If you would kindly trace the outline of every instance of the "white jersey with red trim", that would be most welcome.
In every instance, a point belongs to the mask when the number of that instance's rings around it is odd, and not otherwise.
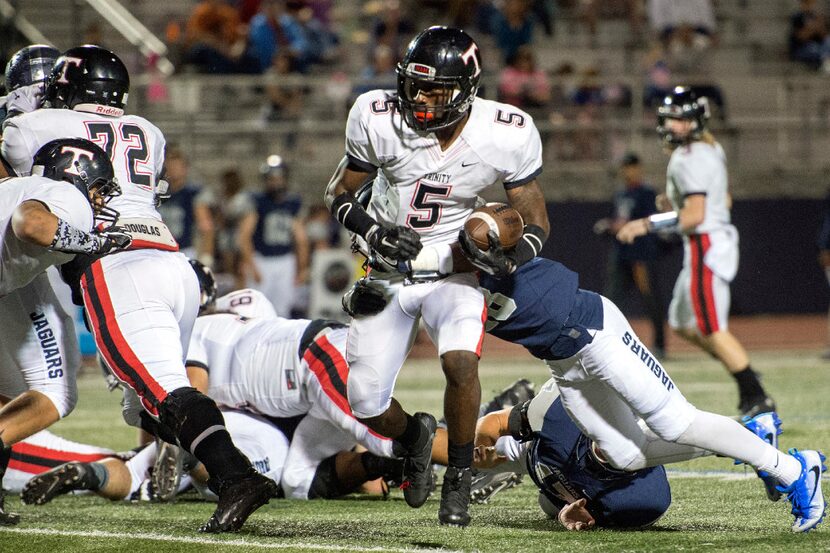
[[[434,134],[418,134],[404,123],[396,106],[397,100],[393,91],[376,90],[360,95],[351,109],[346,127],[346,153],[351,163],[369,172],[379,169],[373,184],[373,193],[368,212],[379,221],[391,226],[407,226],[418,232],[426,245],[456,242],[459,229],[476,206],[479,194],[498,181],[502,181],[506,189],[520,186],[533,180],[542,170],[542,149],[539,134],[532,119],[528,114],[513,106],[479,98],[474,99],[469,118],[459,137],[443,152]]]
[[[215,314],[197,318],[190,343],[187,364],[205,368],[209,375],[208,395],[220,405],[278,418],[307,415],[326,420],[352,436],[354,440],[376,454],[391,456],[391,441],[373,433],[352,416],[347,397],[348,367],[344,357],[348,331],[346,327],[330,328],[321,325],[320,330],[301,352],[301,344],[306,331],[316,321],[283,319],[246,319],[230,314]]]
[[[704,221],[697,226],[693,232],[699,234],[706,233],[731,225],[731,218],[729,205],[728,182],[725,152],[719,143],[711,145],[702,141],[695,141],[688,145],[679,147],[672,153],[667,170],[667,194],[675,209],[679,211],[683,207],[686,197],[699,194],[706,195],[706,207]]]
[[[695,141],[688,145],[679,147],[672,153],[667,170],[667,194],[675,210],[681,210],[688,196],[701,194],[706,196],[704,221],[684,236],[685,254],[684,266],[689,266],[700,258],[716,274],[729,282],[734,278],[738,267],[738,230],[731,224],[730,203],[725,153],[720,144]]]
[[[273,305],[262,292],[254,289],[247,288],[234,291],[218,298],[215,305],[216,310],[222,312],[227,311],[249,319],[277,319],[277,314]]]
[[[22,241],[14,234],[11,224],[12,217],[17,207],[25,201],[34,200],[43,204],[55,215],[76,228],[88,232],[92,230],[93,222],[93,214],[89,201],[82,192],[69,183],[53,180],[38,176],[25,177],[0,180],[0,239],[2,246],[0,253],[0,297],[27,284],[51,265],[59,265],[72,259],[73,255],[49,250],[41,246]]]
[[[65,109],[41,109],[33,112],[20,115],[8,120],[3,132],[2,155],[18,175],[30,175],[33,155],[45,144],[59,138],[78,137],[87,139],[97,144],[109,154],[122,194],[111,201],[108,206],[118,210],[122,218],[149,218],[162,220],[155,207],[154,191],[164,163],[165,138],[157,127],[142,117],[131,115],[115,117]]]

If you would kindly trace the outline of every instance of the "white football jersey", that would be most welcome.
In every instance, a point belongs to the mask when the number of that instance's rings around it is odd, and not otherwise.
[[[731,225],[731,217],[729,207],[728,182],[725,153],[720,144],[711,145],[701,141],[695,141],[688,145],[679,147],[672,153],[667,170],[667,194],[675,210],[679,211],[683,206],[687,195],[703,194],[707,197],[704,221],[694,229],[693,233],[700,234],[712,232]]]
[[[36,200],[42,203],[55,215],[74,227],[87,232],[91,231],[93,226],[93,214],[90,203],[83,193],[69,183],[53,180],[38,176],[30,176],[0,180],[0,239],[2,246],[0,253],[0,297],[27,284],[50,266],[65,263],[72,259],[73,254],[52,251],[42,247],[22,241],[12,232],[11,221],[15,209],[22,203],[29,200]]]
[[[234,291],[218,298],[215,305],[216,310],[222,312],[228,311],[243,317],[250,319],[277,319],[277,314],[272,304],[263,293],[257,290],[247,288]]]
[[[59,138],[84,138],[97,144],[109,154],[122,194],[111,201],[108,205],[117,210],[123,218],[161,218],[155,207],[154,194],[156,183],[163,169],[165,141],[160,130],[144,118],[132,115],[114,117],[65,109],[40,109],[9,119],[3,131],[2,155],[18,175],[30,175],[34,155],[44,144]]]
[[[209,373],[209,396],[219,404],[233,408],[246,409],[268,416],[287,417],[306,414],[311,406],[307,396],[305,383],[308,372],[307,366],[299,357],[299,345],[304,332],[311,321],[282,319],[247,319],[231,314],[215,314],[196,318],[187,355],[187,364],[204,365]]]
[[[443,152],[434,134],[419,135],[404,123],[396,106],[397,102],[393,91],[374,90],[362,95],[355,101],[348,118],[346,133],[346,152],[351,162],[370,172],[378,168],[368,212],[379,221],[391,226],[406,226],[418,232],[424,245],[451,243],[457,241],[458,231],[475,207],[478,196],[485,189],[499,181],[508,189],[531,182],[542,170],[542,149],[539,134],[532,119],[528,114],[513,106],[479,98],[474,99],[468,120],[459,137]]]

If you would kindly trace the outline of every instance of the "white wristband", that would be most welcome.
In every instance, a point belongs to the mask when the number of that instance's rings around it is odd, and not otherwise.
[[[451,274],[453,269],[452,250],[450,244],[440,244],[438,245],[424,246],[415,259],[410,262],[412,271],[437,272],[443,274]]]
[[[662,213],[652,215],[647,218],[648,224],[648,232],[657,232],[662,231],[679,232],[679,215],[675,210],[670,212]]]

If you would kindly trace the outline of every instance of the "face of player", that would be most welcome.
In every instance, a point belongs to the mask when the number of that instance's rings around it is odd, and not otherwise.
[[[453,100],[459,92],[456,88],[444,86],[440,84],[412,79],[408,79],[405,90],[408,99],[415,104],[414,113],[414,117],[418,120],[423,122],[440,119],[444,116],[445,112],[443,108]]]
[[[693,122],[689,120],[679,119],[667,119],[665,125],[668,131],[672,132],[676,136],[681,138],[689,135],[693,129]]]

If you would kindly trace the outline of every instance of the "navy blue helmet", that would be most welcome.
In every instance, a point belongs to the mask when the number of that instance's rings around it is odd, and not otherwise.
[[[461,29],[435,26],[423,31],[412,40],[401,63],[397,67],[398,82],[397,87],[399,108],[406,124],[415,131],[432,131],[450,127],[457,123],[467,114],[478,91],[482,68],[480,52],[474,40]],[[439,94],[436,106],[426,106],[420,94]]]
[[[5,69],[5,86],[7,93],[24,86],[41,83],[45,85],[53,67],[60,53],[56,48],[48,45],[37,44],[24,47],[15,53],[9,61]]]

